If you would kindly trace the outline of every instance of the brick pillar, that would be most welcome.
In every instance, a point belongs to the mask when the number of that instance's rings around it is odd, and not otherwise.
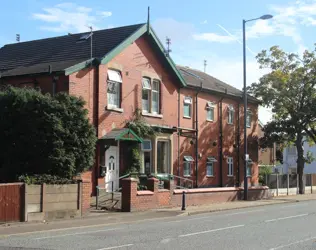
[[[121,180],[122,184],[121,211],[124,212],[131,212],[136,204],[135,204],[137,197],[137,180],[133,178],[126,178]]]
[[[90,181],[86,180],[82,180],[81,190],[82,188],[81,195],[81,214],[82,216],[88,213],[89,213],[90,208],[91,196],[91,191],[92,185]]]
[[[158,192],[158,188],[159,180],[155,178],[149,178],[147,181],[147,186],[148,190],[152,191],[152,192],[156,193]]]

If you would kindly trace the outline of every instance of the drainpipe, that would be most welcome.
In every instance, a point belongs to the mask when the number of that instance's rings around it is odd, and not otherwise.
[[[223,132],[222,125],[223,127],[222,121],[223,117],[222,112],[222,102],[224,98],[225,97],[222,97],[219,102],[219,167],[220,179],[219,186],[222,187],[223,185],[223,172],[222,168],[223,154],[223,145],[222,147],[223,141]]]
[[[180,176],[180,135],[179,128],[178,130],[177,128],[178,140],[178,160],[177,175]],[[180,98],[181,88],[179,88],[178,91],[178,128],[180,127]],[[179,177],[178,180],[179,181],[180,181]],[[179,186],[179,183],[178,184]]]
[[[196,137],[195,150],[196,158],[195,165],[196,183],[196,189],[198,186],[198,142],[199,138],[198,133],[199,133],[198,120],[198,94],[201,92],[202,88],[202,81],[200,84],[200,87],[196,94],[196,101],[195,110],[196,116],[195,114],[196,125],[195,123],[196,131]]]
[[[94,119],[96,135],[97,139],[99,134],[98,131],[98,126],[99,108],[99,63],[96,63],[95,70],[94,84],[95,84],[94,107]],[[95,179],[96,187],[98,184],[98,176],[100,172],[99,168],[100,166],[100,146],[97,142],[96,149],[96,154],[97,158],[96,160]]]
[[[240,103],[238,103],[238,107],[237,124],[237,157],[238,155],[237,160],[237,186],[240,186],[240,158],[239,160],[240,156]]]

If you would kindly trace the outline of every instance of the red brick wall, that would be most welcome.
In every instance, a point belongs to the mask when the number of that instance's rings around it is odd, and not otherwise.
[[[91,183],[89,180],[83,180],[82,182],[81,207],[81,214],[82,216],[88,213],[90,208],[91,198],[91,192],[92,188]]]
[[[182,193],[185,192],[185,198],[186,206],[191,206],[204,205],[221,202],[235,201],[241,199],[243,194],[243,188],[230,187],[226,188],[209,188],[197,189],[181,190],[179,189],[175,190],[172,188],[169,190],[166,189],[158,190],[158,179],[149,179],[149,183],[155,183],[155,187],[154,190],[146,191],[137,191],[137,180],[129,178],[122,180],[122,211],[126,212],[150,210],[153,209],[167,207],[182,207]],[[249,200],[254,200],[269,198],[269,189],[266,187],[261,187],[255,188],[249,188],[249,194],[248,196]]]

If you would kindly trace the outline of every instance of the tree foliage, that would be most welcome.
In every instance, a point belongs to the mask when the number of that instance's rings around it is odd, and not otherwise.
[[[0,144],[1,148],[0,153],[0,182],[17,180],[20,175],[39,175],[46,174],[70,179],[75,175],[91,167],[94,162],[94,158],[96,138],[94,129],[87,117],[88,112],[84,107],[84,101],[80,98],[70,96],[64,93],[60,93],[53,97],[48,94],[44,95],[35,89],[9,87],[0,92],[0,131]]]
[[[300,176],[299,181],[299,185],[300,193],[304,193],[303,176],[304,163],[310,161],[310,156],[304,157],[304,151],[303,144],[305,140],[316,143],[316,85],[316,58],[315,54],[316,50],[310,51],[305,51],[302,57],[297,54],[291,53],[287,53],[275,45],[268,51],[264,50],[258,54],[257,59],[261,68],[267,68],[269,72],[260,78],[259,82],[253,83],[249,90],[253,95],[262,100],[263,105],[272,109],[273,115],[273,120],[264,127],[264,138],[260,139],[261,146],[266,147],[270,145],[274,142],[286,144],[293,144],[296,146],[298,155],[297,166],[298,172]]]

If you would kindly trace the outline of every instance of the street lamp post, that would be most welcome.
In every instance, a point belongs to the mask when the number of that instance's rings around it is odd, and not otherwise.
[[[274,16],[271,15],[264,15],[258,18],[248,20],[244,20],[242,21],[243,29],[243,85],[244,105],[244,200],[248,200],[248,190],[247,169],[249,156],[247,150],[247,104],[246,75],[246,33],[245,29],[246,27],[246,23],[249,22],[261,19],[261,20],[265,20],[270,19]]]

